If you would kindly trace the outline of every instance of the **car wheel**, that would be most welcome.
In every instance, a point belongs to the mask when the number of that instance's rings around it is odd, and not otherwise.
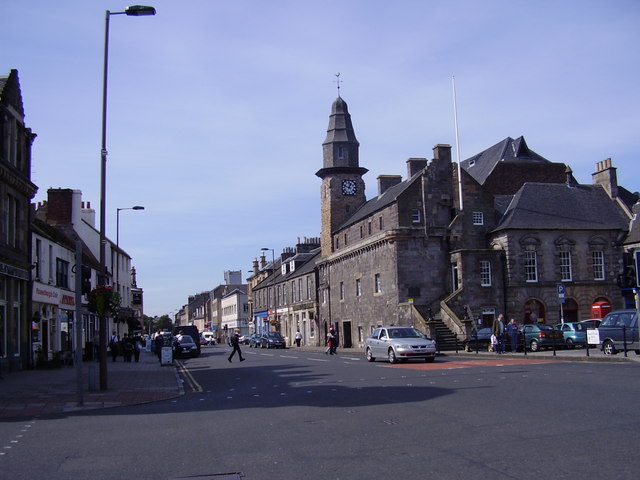
[[[435,359],[435,357],[427,357],[426,359],[425,357],[425,362],[428,363],[434,363]]]
[[[375,361],[375,357],[372,356],[372,353],[370,348],[367,348],[366,351],[366,358],[368,362],[373,362]]]
[[[388,352],[388,357],[389,363],[394,364],[398,362],[398,360],[394,351],[393,348],[390,348]]]
[[[539,346],[537,341],[536,340],[532,340],[530,343],[530,348],[532,352],[536,352],[539,351]]]
[[[575,348],[575,344],[573,340],[574,339],[568,338],[566,340],[566,347],[569,349],[573,349]]]
[[[606,340],[603,345],[602,350],[605,355],[614,355],[617,353],[614,345],[612,341]]]

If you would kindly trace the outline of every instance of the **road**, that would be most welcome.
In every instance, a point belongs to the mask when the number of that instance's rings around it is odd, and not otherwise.
[[[181,360],[187,395],[171,401],[34,420],[17,420],[0,423],[0,443],[6,447],[0,459],[0,477],[10,479],[169,479],[206,474],[214,478],[241,478],[239,474],[224,477],[213,474],[240,472],[248,479],[390,479],[411,478],[458,479],[462,478],[521,479],[603,477],[619,479],[636,478],[640,467],[640,388],[638,364],[567,362],[548,360],[439,358],[433,365],[421,362],[393,365],[383,362],[367,363],[361,355],[339,354],[335,356],[300,351],[243,349],[247,361],[228,364],[226,346],[206,347],[201,358]]]

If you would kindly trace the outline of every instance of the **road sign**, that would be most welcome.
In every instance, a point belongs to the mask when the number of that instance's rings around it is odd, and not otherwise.
[[[562,284],[558,284],[557,287],[557,291],[559,299],[561,303],[564,303],[565,299],[565,286]]]

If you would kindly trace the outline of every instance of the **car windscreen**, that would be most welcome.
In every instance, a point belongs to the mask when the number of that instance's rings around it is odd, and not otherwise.
[[[388,334],[390,338],[424,338],[423,334],[417,330],[409,328],[401,328],[403,329],[397,328],[388,329]]]

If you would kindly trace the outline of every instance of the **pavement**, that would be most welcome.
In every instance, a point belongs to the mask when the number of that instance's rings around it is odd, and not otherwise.
[[[175,366],[169,365],[161,366],[155,353],[142,351],[139,362],[125,362],[120,356],[114,363],[109,356],[107,364],[107,390],[100,391],[99,362],[82,362],[82,391],[80,396],[78,390],[77,371],[74,366],[65,366],[57,369],[25,370],[8,373],[4,371],[0,380],[0,420],[15,417],[35,417],[41,415],[57,414],[144,403],[174,398],[185,393]]]
[[[171,365],[160,365],[156,355],[143,351],[138,362],[123,363],[121,356],[115,363],[108,359],[107,390],[99,391],[99,364],[95,362],[83,362],[82,383],[82,393],[78,392],[76,367],[70,366],[49,370],[27,370],[5,373],[0,381],[0,420],[18,417],[36,417],[41,415],[58,414],[145,403],[174,398],[184,394],[183,382],[178,372],[178,361]],[[622,352],[614,356],[606,356],[599,350],[590,348],[588,357],[584,348],[577,348],[573,350],[544,351],[533,353],[504,353],[500,357],[513,357],[530,359],[534,361],[542,358],[564,361],[611,362],[631,362],[640,363],[640,356],[630,350],[626,358]],[[485,351],[467,353],[461,350],[457,352],[443,352],[438,356],[449,358],[496,358],[498,354]],[[289,347],[289,351],[324,352],[325,347],[303,347]],[[349,354],[364,355],[361,349],[350,349],[338,348],[338,354]],[[228,351],[226,345],[205,348],[222,348]]]

